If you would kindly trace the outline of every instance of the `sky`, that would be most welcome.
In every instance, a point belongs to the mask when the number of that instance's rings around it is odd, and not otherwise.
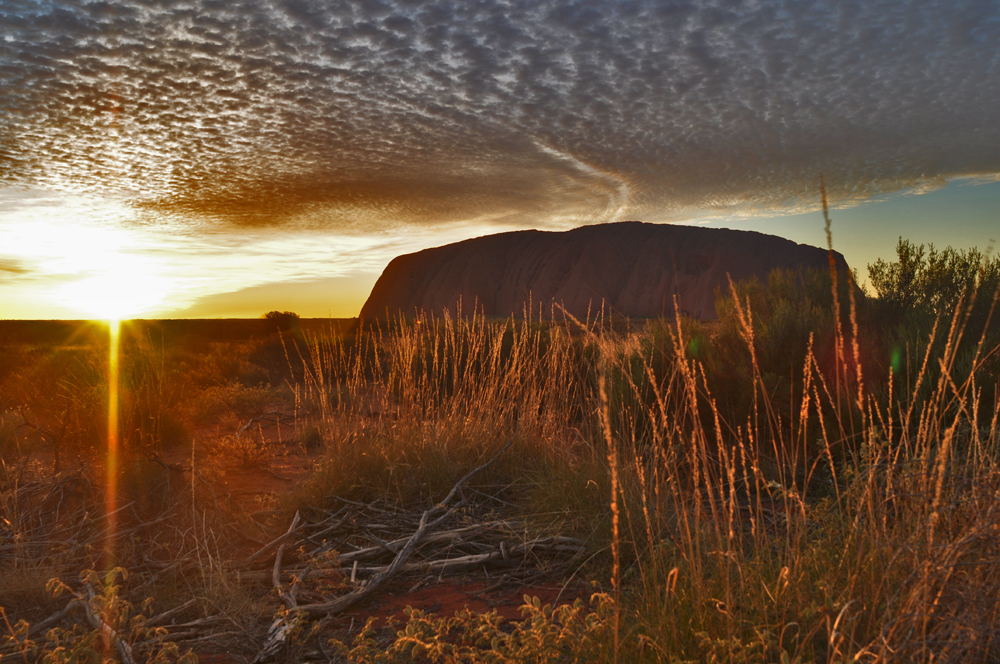
[[[864,277],[866,264],[892,255],[898,239],[987,250],[1000,237],[1000,2],[991,1],[883,0],[780,1],[296,0],[136,0],[94,1],[2,0],[0,18],[0,318],[255,317],[274,308],[310,317],[354,317],[384,266],[398,254],[484,234],[529,228],[563,230],[587,224],[631,220],[756,230],[825,246],[819,191],[821,174],[830,196],[835,246]]]

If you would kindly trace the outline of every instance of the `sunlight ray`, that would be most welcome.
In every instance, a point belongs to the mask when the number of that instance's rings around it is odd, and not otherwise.
[[[120,320],[111,318],[108,322],[109,329],[108,418],[106,469],[106,492],[105,499],[109,533],[105,550],[105,569],[113,566],[115,559],[114,547],[117,518],[118,489],[117,484],[119,460],[119,433],[118,429],[119,393],[119,358]]]

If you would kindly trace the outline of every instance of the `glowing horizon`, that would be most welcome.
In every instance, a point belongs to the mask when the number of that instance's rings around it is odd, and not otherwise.
[[[37,213],[0,228],[0,240],[13,249],[0,264],[0,317],[45,319],[218,318],[255,318],[270,310],[292,310],[307,318],[346,318],[356,316],[384,266],[396,255],[480,235],[512,229],[481,223],[434,229],[414,229],[405,237],[332,236],[318,231],[260,231],[255,234],[192,236],[182,230],[123,225],[102,225],[91,215],[82,215],[77,222],[40,220]],[[920,243],[987,250],[1000,239],[1000,233],[990,223],[1000,205],[1000,182],[955,181],[937,190],[890,197],[832,210],[834,245],[865,280],[865,266],[878,258],[892,258],[898,236]],[[684,222],[772,233],[807,245],[826,246],[820,211],[765,217],[751,215],[720,217],[705,214]],[[41,229],[40,239],[29,241]]]

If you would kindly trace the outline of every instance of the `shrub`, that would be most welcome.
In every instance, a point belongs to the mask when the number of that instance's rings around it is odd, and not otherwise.
[[[1000,256],[991,259],[976,248],[957,251],[950,246],[939,252],[931,243],[927,248],[922,244],[918,246],[900,237],[896,248],[897,260],[892,263],[881,258],[868,266],[869,279],[880,301],[897,312],[924,311],[940,314],[949,311],[964,293],[967,297],[977,290],[990,297],[1000,284]]]
[[[274,324],[279,331],[290,331],[297,328],[300,317],[298,314],[290,311],[280,311],[274,310],[266,313],[261,316],[262,319]]]
[[[869,278],[878,297],[873,301],[867,324],[870,328],[879,363],[910,387],[915,386],[919,376],[926,373],[920,389],[911,394],[918,404],[927,398],[941,374],[937,360],[925,365],[925,358],[942,358],[953,364],[956,374],[968,375],[971,371],[993,376],[1000,373],[1000,356],[991,350],[1000,344],[1000,313],[996,311],[997,297],[1000,293],[1000,256],[991,258],[977,249],[957,250],[950,247],[938,252],[931,244],[927,249],[900,238],[896,249],[897,261],[880,260],[868,266]],[[983,421],[989,421],[996,404],[986,401],[980,413]],[[952,357],[944,358],[946,351]]]

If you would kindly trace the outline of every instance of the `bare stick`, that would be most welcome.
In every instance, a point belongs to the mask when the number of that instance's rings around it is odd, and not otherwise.
[[[278,548],[272,572],[272,582],[277,591],[279,596],[290,610],[295,610],[295,605],[294,595],[290,598],[285,592],[280,582],[281,564],[286,542],[283,542]],[[301,519],[300,513],[296,511],[292,522],[286,535],[289,536],[294,532]]]
[[[519,555],[526,556],[536,550],[555,552],[566,552],[576,554],[582,553],[585,549],[585,543],[581,540],[570,537],[546,537],[520,544],[509,550],[497,548],[487,553],[466,555],[453,558],[409,563],[402,565],[398,570],[399,572],[420,571],[451,571],[472,567],[477,567],[482,564],[496,561],[505,562],[513,555]],[[376,567],[358,567],[356,571],[364,573],[382,573],[388,570],[390,566],[378,566]],[[340,570],[346,575],[347,569]]]
[[[78,598],[74,598],[61,610],[31,628],[29,632],[29,636],[41,632],[51,626],[58,623],[70,614],[75,608],[83,608],[83,602]]]
[[[465,534],[470,534],[493,526],[508,525],[503,521],[493,521],[495,522],[484,523],[429,535],[424,538],[423,543],[427,543],[460,539]],[[394,548],[406,543],[410,538],[402,538],[385,543],[385,546],[378,546],[361,549],[343,554],[338,557],[341,563],[345,563],[371,556],[389,548],[391,553],[398,553]]]
[[[401,569],[420,542],[426,531],[440,523],[452,513],[455,508],[447,509],[450,503],[469,479],[488,467],[510,448],[514,441],[513,437],[493,458],[468,473],[456,483],[444,500],[422,514],[418,528],[399,552],[391,564],[385,571],[375,575],[366,585],[346,595],[327,602],[298,606],[293,592],[284,594],[280,584],[280,559],[284,544],[280,546],[272,576],[272,580],[288,610],[286,614],[278,616],[272,623],[263,646],[251,664],[259,664],[269,660],[279,653],[288,637],[301,620],[307,617],[343,611],[373,593],[386,581],[391,578]],[[294,522],[289,534],[294,530]]]
[[[373,593],[386,581],[394,576],[406,562],[418,545],[428,529],[438,524],[454,510],[447,510],[449,504],[467,481],[490,466],[513,445],[513,437],[498,453],[485,463],[469,472],[456,483],[444,500],[422,514],[418,528],[399,552],[391,564],[385,571],[375,575],[365,586],[341,597],[325,602],[300,606],[299,610],[311,615],[329,614],[342,612]],[[443,516],[437,517],[443,512]]]
[[[236,434],[236,438],[238,438],[249,428],[256,423],[267,421],[277,423],[286,422],[292,419],[275,410],[266,412],[249,420],[239,428]]]
[[[214,624],[225,621],[227,617],[221,614],[209,617],[182,623],[169,625],[169,630],[185,630]],[[174,633],[171,631],[171,639],[174,639]]]
[[[195,598],[193,598],[181,605],[151,618],[145,622],[145,627],[151,627],[163,624],[192,606],[196,605],[199,601]]]
[[[294,587],[287,593],[280,582],[281,570],[281,564],[286,541],[283,541],[278,547],[272,572],[272,582],[280,598],[288,610],[287,614],[279,614],[273,621],[268,631],[265,643],[252,662],[257,663],[270,659],[280,651],[292,630],[296,627],[301,617],[297,610],[296,591]],[[286,534],[286,538],[293,534],[300,521],[300,513],[296,511],[294,518]]]
[[[282,544],[292,537],[296,532],[296,528],[290,528],[287,532],[272,541],[242,561],[240,566],[247,566],[255,560]],[[300,528],[305,530],[306,524],[302,524]],[[295,517],[299,517],[298,511]]]

